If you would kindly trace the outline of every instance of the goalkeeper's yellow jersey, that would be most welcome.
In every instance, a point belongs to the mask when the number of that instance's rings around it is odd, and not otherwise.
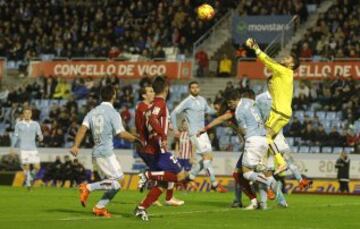
[[[290,69],[280,64],[271,58],[266,54],[261,51],[258,55],[259,60],[264,63],[267,68],[272,71],[272,75],[269,79],[268,86],[268,90],[271,95],[272,99],[272,108],[275,112],[283,114],[287,116],[291,117],[292,113],[292,109],[291,104],[292,106],[293,88],[293,70]]]

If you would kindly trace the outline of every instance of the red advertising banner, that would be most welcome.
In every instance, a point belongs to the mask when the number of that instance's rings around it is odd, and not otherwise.
[[[350,78],[360,80],[360,61],[335,61],[333,62],[302,62],[299,68],[295,73],[295,79],[310,79],[312,80],[329,78],[330,79],[337,75],[341,76],[343,78]],[[271,75],[271,73],[261,62],[257,61],[240,61],[237,66],[237,76],[241,77],[245,75],[252,79],[266,79],[266,77]]]
[[[4,78],[5,74],[6,60],[4,59],[0,59],[0,80]]]
[[[140,78],[145,75],[151,76],[158,75],[164,75],[171,79],[190,79],[192,71],[192,66],[191,62],[137,62],[115,61],[76,61],[72,60],[70,61],[49,61],[31,62],[29,69],[29,75],[32,77],[46,76],[45,77],[53,76],[70,78],[79,77],[96,77],[113,76],[121,78],[129,78],[133,79]]]

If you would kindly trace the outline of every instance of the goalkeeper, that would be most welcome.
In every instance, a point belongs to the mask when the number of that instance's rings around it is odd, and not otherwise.
[[[268,79],[268,90],[273,100],[270,114],[265,124],[266,128],[266,136],[269,147],[274,154],[277,162],[279,166],[275,173],[279,173],[285,170],[287,166],[284,160],[278,150],[274,140],[277,135],[283,127],[287,125],[292,115],[292,108],[291,108],[293,93],[293,78],[294,72],[299,66],[299,60],[296,56],[292,55],[285,57],[279,62],[277,62],[271,58],[259,48],[258,44],[250,37],[246,42],[246,46],[254,50],[258,58],[273,74]]]

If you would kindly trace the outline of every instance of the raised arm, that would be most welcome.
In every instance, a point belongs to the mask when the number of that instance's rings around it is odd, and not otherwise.
[[[259,48],[258,44],[251,38],[249,38],[246,42],[246,46],[247,46],[252,49],[253,49],[259,60],[269,69],[274,72],[275,71],[282,71],[287,68],[285,67],[271,58]]]
[[[225,121],[230,120],[233,116],[233,114],[229,112],[226,113],[216,118],[205,127],[201,130],[199,132],[197,135],[200,135],[206,132],[210,129],[225,122]]]

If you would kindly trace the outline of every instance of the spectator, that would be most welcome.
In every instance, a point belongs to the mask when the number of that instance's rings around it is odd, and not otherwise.
[[[73,185],[73,180],[74,182],[73,175],[73,164],[70,158],[70,156],[66,155],[64,158],[64,163],[62,164],[61,171],[61,178],[62,182],[61,187],[64,187],[66,181],[69,180],[70,180],[70,187],[74,186]]]
[[[340,188],[339,189],[340,192],[344,192],[349,193],[349,186],[348,184],[350,180],[349,177],[350,163],[350,159],[347,154],[348,153],[342,152],[336,162],[335,167],[338,171],[337,172],[337,180],[338,178]]]
[[[209,61],[207,53],[203,50],[199,50],[195,55],[195,59],[198,67],[197,70],[197,77],[204,77],[208,69],[209,65]]]
[[[0,171],[19,171],[23,170],[21,168],[20,160],[18,155],[14,153],[10,153],[5,155],[4,154],[1,158],[0,163]]]
[[[54,162],[47,166],[47,168],[45,174],[43,178],[44,183],[47,184],[50,182],[54,185],[56,186],[56,184],[62,180],[62,169],[63,165],[61,161],[60,156],[56,156],[56,158]]]
[[[301,132],[302,128],[303,130],[303,125],[302,125],[297,117],[294,117],[293,121],[290,123],[290,127],[288,131],[288,135],[291,136],[299,136]]]
[[[337,131],[336,127],[333,127],[329,135],[328,141],[328,145],[333,146],[338,146],[343,144],[343,142],[341,140],[341,136],[339,132]]]
[[[73,163],[72,174],[70,178],[71,179],[73,179],[72,183],[72,187],[75,181],[77,185],[78,185],[86,181],[86,171],[83,165],[76,159],[74,159]]]
[[[232,60],[228,58],[228,57],[225,53],[222,58],[219,62],[219,76],[222,77],[229,77],[231,76],[232,68]]]

